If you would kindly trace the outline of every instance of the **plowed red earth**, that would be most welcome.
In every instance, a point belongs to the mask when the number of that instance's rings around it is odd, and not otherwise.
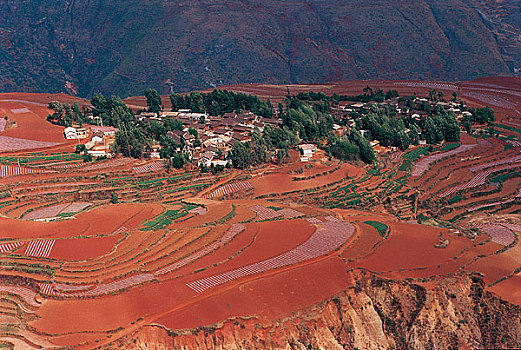
[[[150,219],[162,211],[162,207],[158,205],[126,204],[119,204],[98,208],[78,214],[75,219],[51,222],[37,222],[25,221],[8,218],[0,217],[0,238],[16,238],[20,239],[37,238],[47,238],[45,237],[59,238],[72,237],[81,235],[86,236],[93,236],[103,234],[111,234],[124,224],[128,229],[136,227],[144,221]]]
[[[396,223],[392,223],[384,222],[392,228],[389,236],[379,248],[372,254],[362,261],[353,263],[353,266],[365,268],[372,271],[381,272],[432,266],[445,262],[461,254],[462,249],[470,246],[472,242],[468,239],[449,234],[446,230],[434,227]],[[440,233],[445,237],[449,238],[451,244],[446,248],[436,248],[433,246],[439,243],[439,237]]]
[[[321,176],[307,180],[294,181],[292,177],[303,177],[303,174],[293,175],[288,175],[287,172],[277,172],[257,177],[249,181],[254,188],[254,195],[256,196],[274,193],[281,193],[317,187],[321,186],[344,179],[347,176],[354,177],[360,174],[360,169],[347,163],[341,166],[341,168],[326,176]],[[323,167],[324,172],[334,168],[334,166],[329,167]]]
[[[174,271],[156,276],[156,280],[93,298],[67,297],[61,300],[42,292],[37,297],[43,304],[35,310],[38,317],[28,318],[27,327],[43,333],[55,344],[84,348],[103,346],[147,324],[158,324],[173,330],[206,326],[234,317],[252,317],[265,325],[277,318],[327,299],[355,284],[347,271],[351,269],[368,270],[380,276],[394,279],[419,278],[418,283],[431,276],[443,276],[462,271],[483,273],[487,289],[514,303],[521,304],[520,277],[512,274],[520,266],[521,250],[517,247],[500,253],[501,245],[487,242],[488,236],[481,235],[472,240],[443,228],[405,223],[392,214],[377,213],[379,206],[370,211],[301,207],[299,203],[284,203],[295,197],[273,197],[273,202],[249,199],[215,201],[198,198],[192,200],[205,206],[207,213],[189,218],[185,216],[154,232],[146,231],[142,223],[156,217],[169,207],[154,203],[107,205],[80,213],[73,219],[44,223],[0,217],[0,239],[57,238],[50,259],[40,261],[56,269],[52,277],[44,273],[32,273],[29,269],[5,271],[5,274],[24,276],[46,283],[57,281],[77,287],[83,281],[108,283],[145,272],[150,274],[207,246],[226,232],[233,223],[247,227],[226,244]],[[293,249],[307,240],[317,227],[303,218],[290,220],[281,218],[259,223],[249,208],[255,205],[292,208],[310,217],[323,219],[327,216],[335,216],[354,225],[357,232],[337,251],[309,260],[236,279],[198,293],[187,287],[187,283],[267,259]],[[344,182],[367,172],[356,166],[345,164],[330,174],[324,174],[338,166],[319,151],[314,159],[305,166],[293,151],[290,163],[282,166],[270,165],[248,173],[231,172],[227,179],[212,185],[215,189],[227,182],[248,180],[255,189],[243,197],[304,190],[337,182]],[[365,86],[398,89],[402,96],[416,92],[424,95],[434,88],[448,96],[456,89],[461,97],[466,92],[481,93],[469,99],[474,106],[483,105],[490,96],[521,106],[521,99],[510,90],[521,91],[521,79],[505,79],[485,78],[468,83],[371,81],[334,83],[329,85],[308,85],[290,86],[291,93],[310,90],[344,94],[359,94]],[[494,138],[490,148],[482,144],[471,151],[432,165],[421,178],[408,182],[426,196],[457,182],[463,183],[472,173],[456,168],[478,164],[518,152],[516,148],[505,150],[501,140]],[[12,113],[12,119],[19,118],[19,127],[5,132],[20,136],[25,129],[43,128],[22,135],[64,142],[61,129],[44,124],[47,102],[59,96],[14,94],[0,99],[19,100],[0,103],[0,113],[26,108],[32,113]],[[235,91],[259,93],[275,102],[286,96],[286,88],[260,84],[230,86]],[[391,228],[385,239],[371,226],[363,222],[368,220],[383,222]],[[515,194],[517,179],[504,181],[504,190],[489,197]],[[375,176],[360,184],[360,189],[378,186],[383,180]],[[16,215],[31,207],[16,202],[2,210],[15,209],[11,214]],[[116,244],[124,233],[113,234],[117,229],[132,230],[123,242]],[[513,111],[498,107],[497,115],[500,120]],[[32,175],[26,179],[40,178],[50,182],[54,175]],[[144,105],[144,99],[140,97],[127,100],[136,105]],[[446,248],[435,248],[444,239],[450,240]],[[11,263],[16,259],[6,253],[0,256]],[[463,143],[476,142],[463,135]],[[472,160],[460,160],[472,156],[482,156]],[[15,257],[21,262],[32,258]],[[311,177],[300,182],[292,179]],[[76,344],[90,341],[90,346]],[[16,252],[23,254],[24,246]],[[458,204],[467,204],[468,198]]]
[[[257,224],[250,224],[248,230],[244,233],[251,232],[256,235],[247,240],[235,240],[231,242],[223,248],[210,255],[191,266],[184,269],[198,270],[216,261],[224,261],[238,251],[243,250],[240,254],[235,257],[216,267],[208,269],[201,273],[196,274],[192,279],[198,279],[202,278],[264,260],[279,255],[290,250],[306,241],[315,231],[315,227],[303,220],[298,220],[266,222]]]
[[[118,240],[122,238],[123,235],[112,235],[107,237],[101,237],[81,239],[65,239],[57,240],[50,255],[51,258],[70,261],[84,260],[91,259],[104,255],[110,252]]]

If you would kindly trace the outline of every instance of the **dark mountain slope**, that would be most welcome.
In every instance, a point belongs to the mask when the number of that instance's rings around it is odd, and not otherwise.
[[[124,95],[140,93],[149,85],[167,93],[171,85],[176,92],[242,82],[296,83],[369,78],[400,79],[468,79],[486,75],[512,75],[515,68],[511,55],[515,50],[505,51],[505,45],[519,45],[519,36],[506,40],[498,35],[498,25],[520,35],[521,27],[511,15],[504,17],[493,15],[507,5],[510,12],[520,9],[520,4],[514,1],[499,3],[480,0],[407,0],[399,1],[377,0],[279,1],[269,0],[70,0],[40,1],[0,0],[0,91],[60,91],[77,89],[78,94],[84,96],[100,91]]]

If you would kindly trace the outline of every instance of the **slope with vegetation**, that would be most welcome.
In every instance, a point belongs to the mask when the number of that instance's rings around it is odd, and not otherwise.
[[[163,93],[169,92],[170,88],[182,92],[240,82],[291,83],[320,82],[370,78],[387,79],[467,79],[489,75],[514,75],[519,54],[519,1],[492,2],[480,0],[420,1],[393,1],[365,0],[353,2],[338,0],[329,1],[221,0],[188,1],[136,0],[123,1],[103,0],[49,1],[41,2],[14,0],[0,2],[0,91],[65,91],[82,96],[92,96],[95,92],[114,93],[124,96],[136,94],[151,86]],[[502,11],[508,11],[509,15],[501,16]]]

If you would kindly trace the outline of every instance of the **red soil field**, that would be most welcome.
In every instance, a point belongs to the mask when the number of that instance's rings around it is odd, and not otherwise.
[[[336,171],[326,176],[320,176],[313,179],[297,181],[293,181],[291,177],[302,177],[302,174],[290,176],[286,173],[282,172],[276,172],[251,179],[250,182],[254,188],[254,195],[256,196],[274,193],[280,193],[299,190],[316,187],[341,180],[347,176],[354,177],[360,174],[360,169],[352,165],[345,163]],[[327,171],[328,169],[324,167],[323,171]]]
[[[95,258],[109,253],[117,241],[122,238],[123,235],[113,235],[106,237],[101,237],[81,239],[65,239],[57,240],[49,257],[62,260],[85,260]]]
[[[24,241],[36,238],[57,239],[47,264],[55,270],[52,276],[24,271],[4,271],[6,275],[26,276],[43,283],[94,283],[98,280],[107,285],[116,280],[146,272],[151,276],[156,271],[207,247],[224,235],[233,223],[247,227],[226,244],[181,267],[144,284],[94,298],[59,300],[45,292],[37,296],[43,305],[34,308],[39,318],[31,319],[27,324],[40,332],[54,334],[48,338],[56,344],[74,346],[87,340],[91,343],[77,348],[102,346],[147,324],[158,324],[174,330],[210,325],[233,317],[253,317],[252,321],[268,324],[275,319],[330,298],[355,284],[349,269],[365,269],[387,278],[399,279],[412,278],[419,284],[424,278],[464,271],[484,273],[487,285],[511,274],[521,265],[521,249],[519,245],[502,253],[495,254],[502,246],[486,241],[488,236],[482,235],[471,240],[443,228],[403,223],[385,204],[367,207],[368,211],[349,209],[326,209],[301,206],[293,200],[302,197],[274,198],[271,202],[248,199],[217,201],[195,198],[186,200],[203,204],[208,211],[202,215],[176,220],[165,229],[154,231],[141,231],[143,223],[174,207],[155,203],[106,205],[80,213],[74,219],[45,223],[24,221],[0,217],[0,238],[16,238]],[[314,219],[333,215],[356,226],[356,233],[337,251],[292,265],[242,277],[197,293],[188,287],[188,283],[264,260],[292,250],[307,240],[318,227],[303,219],[256,222],[255,215],[249,208],[255,205],[282,208],[290,207]],[[199,197],[227,183],[249,180],[254,190],[244,191],[244,197],[303,190],[340,181],[346,184],[367,174],[361,167],[346,163],[330,174],[324,174],[339,164],[327,160],[321,150],[308,164],[299,162],[294,150],[291,162],[283,166],[268,165],[248,173],[233,171],[200,193]],[[291,93],[310,90],[344,94],[359,94],[365,86],[398,89],[402,96],[416,92],[425,96],[433,87],[449,96],[456,90],[476,107],[489,101],[498,104],[497,118],[501,119],[521,106],[521,79],[485,79],[461,83],[374,81],[343,82],[326,85],[308,85],[290,86]],[[477,173],[464,169],[517,155],[520,148],[505,149],[503,141],[491,137],[486,144],[481,138],[475,148],[434,164],[418,179],[411,178],[405,186],[390,198],[394,200],[402,194],[410,196],[418,191],[423,199],[437,195],[457,182],[467,182]],[[15,98],[44,105],[18,101],[3,102],[0,94],[0,112],[19,119],[19,127],[2,134],[22,132],[24,128],[38,128],[47,112],[45,104],[56,96],[14,94]],[[396,168],[387,164],[386,173],[357,183],[357,190],[384,196],[388,174],[391,181],[403,176],[404,171],[391,176]],[[450,217],[467,211],[457,209],[462,205],[501,197],[511,197],[517,189],[519,178],[504,181],[502,192],[483,197],[467,199],[455,203],[446,215]],[[520,276],[513,276],[487,289],[512,302],[521,304]],[[229,87],[238,91],[258,93],[275,103],[286,95],[286,87],[261,84],[245,84]],[[69,174],[51,174],[27,175],[0,181],[16,188],[17,197],[29,194],[19,182],[28,181],[27,187],[36,187],[36,180],[61,179]],[[384,240],[374,228],[362,222],[369,220],[380,221],[392,227],[389,236]],[[35,205],[22,206],[23,201],[2,208],[2,213],[14,208],[8,215],[17,216]],[[118,169],[101,169],[95,174],[111,172],[119,177],[128,176],[133,164],[129,163]],[[55,137],[65,144],[60,128],[46,125],[49,141]],[[15,258],[2,254],[3,263],[34,263],[36,258]],[[85,169],[76,169],[73,176],[89,181]],[[144,97],[128,98],[129,103],[144,106]],[[462,134],[462,144],[477,143],[475,138]],[[434,248],[441,242],[440,236],[450,240],[447,248]],[[470,214],[454,225],[467,225],[475,214]],[[160,175],[152,173],[139,178],[147,181]],[[11,113],[11,109],[25,109],[31,113]],[[123,233],[113,234],[117,230],[131,231],[123,238]],[[235,216],[226,218],[232,211],[232,203],[235,207]],[[67,203],[53,198],[45,202]],[[315,176],[298,182],[291,179]],[[92,200],[96,206],[105,202]],[[83,191],[95,192],[99,187]]]
[[[150,204],[119,204],[117,205],[111,205],[83,212],[77,215],[75,219],[51,222],[46,223],[42,222],[30,222],[7,218],[0,217],[0,238],[42,238],[46,237],[61,238],[72,237],[80,235],[87,236],[91,236],[103,234],[110,234],[124,224],[128,228],[137,227],[140,223],[153,217],[161,212],[161,206]],[[120,215],[124,212],[124,216]]]
[[[435,266],[455,257],[460,254],[461,250],[466,247],[470,246],[470,240],[450,234],[445,230],[433,227],[384,222],[386,224],[390,226],[391,230],[389,236],[379,248],[371,255],[362,261],[352,263],[352,267],[360,267],[368,269],[372,271],[381,272],[422,267]],[[439,242],[439,234],[443,232],[443,237],[449,238],[451,244],[446,248],[436,248],[433,246]]]
[[[314,232],[315,228],[304,220],[299,219],[288,221],[277,221],[254,224],[249,224],[255,228],[261,228],[256,233],[253,243],[249,246],[241,253],[234,258],[216,267],[208,269],[191,278],[194,279],[199,279],[270,258],[290,250],[306,241]],[[223,260],[239,251],[232,243],[220,249],[215,254],[210,254],[206,260],[215,261]],[[203,258],[199,264],[196,262],[193,267],[189,267],[192,271],[206,265]]]
[[[201,324],[211,324],[230,317],[260,317],[260,321],[268,322],[274,318],[286,315],[290,312],[309,306],[347,288],[350,284],[346,269],[339,259],[333,257],[316,263],[272,272],[265,277],[254,279],[220,292],[216,295],[211,295],[204,300],[178,311],[174,311],[154,321],[171,329],[179,329],[195,327]]]
[[[343,251],[341,257],[349,260],[350,259],[357,260],[363,258],[368,255],[372,253],[383,241],[383,239],[375,228],[369,225],[361,223],[358,223],[358,227],[359,233],[352,244],[346,247]]]
[[[489,288],[493,292],[498,294],[502,298],[512,303],[517,305],[521,305],[521,290],[519,287],[521,284],[521,276],[518,274],[503,281]]]
[[[503,254],[499,255],[491,255],[478,260],[478,261],[467,266],[467,270],[472,271],[479,271],[485,275],[484,280],[487,284],[493,283],[503,277],[513,273],[515,269],[520,266],[519,262],[506,255]]]
[[[257,225],[253,224],[246,225],[246,229],[235,236],[230,242],[209,254],[202,257],[168,274],[163,277],[159,276],[160,279],[167,278],[174,276],[187,276],[191,280],[214,273],[215,269],[219,269],[222,264],[233,264],[233,260],[237,259],[238,257],[242,256],[243,252],[236,256],[230,261],[228,259],[252,244],[255,240],[259,230]],[[218,264],[218,267],[213,267],[212,264]],[[199,271],[194,275],[192,275],[195,271]],[[198,270],[206,269],[203,272]]]

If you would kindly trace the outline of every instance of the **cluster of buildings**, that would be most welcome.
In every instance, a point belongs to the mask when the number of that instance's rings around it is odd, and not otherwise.
[[[238,113],[233,112],[218,116],[210,116],[205,113],[196,113],[186,109],[182,109],[176,112],[162,112],[158,113],[144,112],[136,115],[134,120],[144,123],[158,122],[162,123],[168,118],[175,118],[183,124],[183,130],[168,131],[168,135],[179,145],[178,151],[185,153],[189,158],[197,161],[198,166],[226,166],[231,162],[229,155],[234,143],[249,141],[251,132],[256,128],[262,132],[267,124],[276,127],[282,125],[282,120],[277,118],[264,118],[250,112]],[[153,157],[159,157],[158,150],[153,147],[153,152],[148,156]]]
[[[337,118],[346,120],[346,126],[333,125],[334,132],[340,135],[348,133],[350,128],[356,126],[356,119],[352,116],[352,112],[356,112],[371,111],[371,106],[375,102],[340,102],[339,105],[331,110],[331,114]],[[428,116],[427,112],[419,109],[411,108],[407,100],[396,97],[385,101],[382,104],[391,106],[395,108],[398,116],[405,117],[410,117],[417,122]],[[473,116],[470,112],[461,108],[466,106],[458,102],[451,101],[447,102],[443,101],[432,101],[425,98],[421,98],[417,97],[414,101],[417,105],[424,103],[429,105],[433,111],[436,106],[440,106],[446,110],[453,113],[458,121],[465,117]],[[384,148],[379,146],[379,141],[370,141],[376,153],[394,152],[398,149],[394,147]],[[425,145],[426,141],[424,135],[419,134],[419,145]],[[369,130],[360,130],[363,136]],[[408,132],[407,128],[405,131]]]
[[[76,139],[79,141],[91,137],[89,141],[84,144],[87,151],[92,157],[99,157],[103,156],[107,157],[111,157],[111,146],[115,141],[115,137],[117,129],[118,128],[89,125],[89,128],[76,126],[64,128],[64,137],[69,140]]]

